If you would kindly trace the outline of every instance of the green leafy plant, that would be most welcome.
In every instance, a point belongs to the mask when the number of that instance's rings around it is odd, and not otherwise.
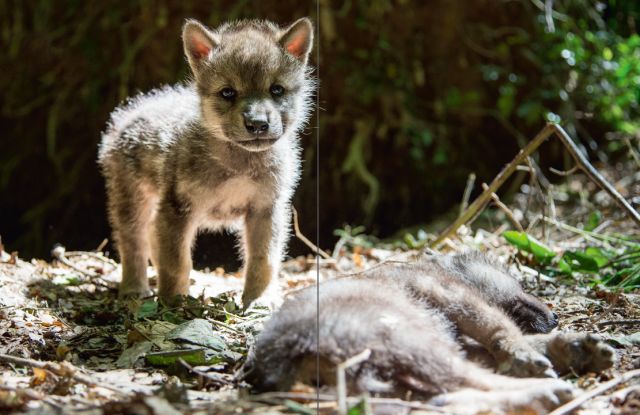
[[[586,276],[586,281],[594,287],[600,287],[608,289],[630,291],[640,288],[640,243],[605,235],[599,235],[610,242],[618,241],[620,245],[607,249],[596,246],[588,246],[582,250],[567,250],[559,257],[550,249],[525,232],[507,231],[503,233],[505,240],[520,251],[528,254],[551,275],[563,275],[576,278],[581,275]]]
[[[557,255],[549,248],[530,235],[524,232],[512,231],[505,231],[502,236],[512,245],[516,247],[521,251],[529,253],[541,264],[547,264]]]

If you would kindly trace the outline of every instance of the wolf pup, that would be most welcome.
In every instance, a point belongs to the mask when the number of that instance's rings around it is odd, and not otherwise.
[[[149,291],[146,270],[150,258],[159,274],[159,296],[166,301],[188,293],[190,271],[192,267],[191,249],[196,233],[201,229],[237,231],[241,235],[245,282],[242,300],[246,307],[262,294],[278,271],[288,235],[290,200],[300,172],[300,148],[296,137],[310,116],[313,83],[307,63],[313,40],[313,26],[306,17],[283,29],[268,21],[248,20],[225,24],[213,31],[194,20],[186,21],[182,35],[184,48],[194,79],[192,83],[159,89],[130,100],[113,112],[99,150],[99,162],[106,180],[110,220],[122,263],[122,280],[119,291],[120,297],[146,295]]]
[[[389,262],[358,274],[332,280],[320,285],[319,305],[316,301],[316,287],[306,288],[292,295],[265,325],[238,376],[251,384],[255,391],[289,390],[296,380],[315,385],[318,374],[321,384],[332,386],[336,381],[336,366],[367,349],[371,352],[367,360],[348,369],[345,374],[350,391],[405,398],[409,392],[419,399],[432,399],[431,403],[453,408],[455,413],[474,413],[490,410],[495,413],[533,406],[545,412],[571,397],[573,392],[569,384],[553,379],[532,379],[575,371],[581,373],[608,369],[616,361],[613,349],[596,336],[584,333],[548,333],[557,323],[557,317],[539,300],[525,293],[505,267],[477,253],[424,257],[413,263]],[[461,350],[463,336],[474,340],[487,358],[472,358]],[[486,367],[497,369],[501,374],[490,372]],[[522,331],[547,333],[526,335]],[[319,332],[313,329],[319,321]]]

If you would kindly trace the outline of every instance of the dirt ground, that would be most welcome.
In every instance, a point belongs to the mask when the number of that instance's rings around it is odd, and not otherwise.
[[[119,265],[101,252],[67,252],[58,247],[51,261],[22,259],[3,251],[0,266],[0,411],[35,414],[62,413],[97,414],[296,413],[335,412],[337,403],[329,391],[322,391],[320,404],[308,399],[317,392],[305,385],[288,394],[248,395],[247,385],[238,384],[233,377],[269,313],[270,296],[244,313],[237,306],[243,279],[222,269],[192,272],[191,301],[181,308],[165,308],[153,298],[126,302],[116,301]],[[528,291],[544,299],[560,317],[560,330],[597,332],[615,348],[618,358],[615,367],[601,374],[565,377],[587,393],[640,367],[640,295],[636,289],[626,290],[593,281],[593,275],[575,273],[570,277],[549,273],[529,256],[507,243],[501,233],[509,227],[509,220],[501,210],[494,207],[474,230],[464,226],[438,249],[443,253],[478,248],[509,264]],[[640,230],[602,196],[580,177],[556,191],[595,194],[590,203],[573,204],[563,223],[559,219],[563,204],[554,207],[556,215],[540,216],[541,221],[528,220],[529,226],[555,252],[605,245],[617,250],[615,243],[628,240],[634,245],[640,238]],[[320,259],[319,271],[314,256],[300,257],[284,262],[279,283],[285,293],[350,272],[363,270],[390,258],[410,258],[419,242],[433,237],[424,233],[406,236],[403,244],[378,241],[346,228],[332,254]],[[640,385],[635,378],[598,392],[581,406],[580,414],[631,414],[640,411]],[[422,403],[352,396],[349,401],[354,406],[349,414],[380,413],[443,413],[440,409]],[[596,229],[587,233],[574,226],[595,208],[604,213]],[[512,206],[516,221],[531,204],[531,198],[521,193]],[[636,172],[625,184],[626,193],[639,191],[640,177]],[[610,179],[617,183],[628,176],[621,173]],[[153,268],[149,268],[152,286],[156,283]]]

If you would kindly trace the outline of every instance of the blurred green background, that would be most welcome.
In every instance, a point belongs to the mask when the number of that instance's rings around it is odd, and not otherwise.
[[[0,19],[2,50],[0,57],[0,234],[8,250],[19,250],[22,257],[46,257],[55,241],[74,249],[94,249],[110,232],[105,213],[104,184],[95,163],[98,140],[112,109],[128,95],[187,78],[188,70],[181,48],[180,30],[185,18],[193,16],[211,27],[233,18],[265,18],[284,24],[306,15],[319,22],[320,61],[312,59],[321,80],[319,126],[314,118],[301,138],[305,151],[304,173],[293,203],[299,211],[302,231],[313,240],[316,232],[316,130],[320,137],[320,234],[322,247],[332,246],[333,230],[347,223],[366,225],[369,232],[385,237],[404,227],[429,221],[458,204],[470,171],[487,183],[547,121],[560,122],[594,159],[607,162],[626,150],[622,138],[638,134],[640,89],[640,1],[630,0],[589,1],[577,0],[321,0],[318,16],[315,1],[272,0],[206,1],[151,0],[143,1],[1,0]],[[199,266],[225,264],[234,259],[231,238],[201,237],[196,253]],[[571,167],[559,143],[548,143],[541,151],[542,162],[558,167]],[[294,239],[291,249],[293,254],[309,251]]]

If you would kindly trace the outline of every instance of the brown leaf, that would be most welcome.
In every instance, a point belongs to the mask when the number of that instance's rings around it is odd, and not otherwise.
[[[34,367],[33,370],[33,375],[30,381],[30,386],[35,386],[43,384],[47,379],[47,371],[43,369]]]
[[[356,252],[354,252],[352,258],[353,261],[356,267],[361,268],[363,264],[363,262],[362,255]]]
[[[17,410],[23,407],[25,403],[25,400],[23,395],[13,391],[0,390],[0,410]]]
[[[59,344],[56,348],[56,358],[59,360],[63,360],[66,356],[71,350],[67,345],[63,344]]]

